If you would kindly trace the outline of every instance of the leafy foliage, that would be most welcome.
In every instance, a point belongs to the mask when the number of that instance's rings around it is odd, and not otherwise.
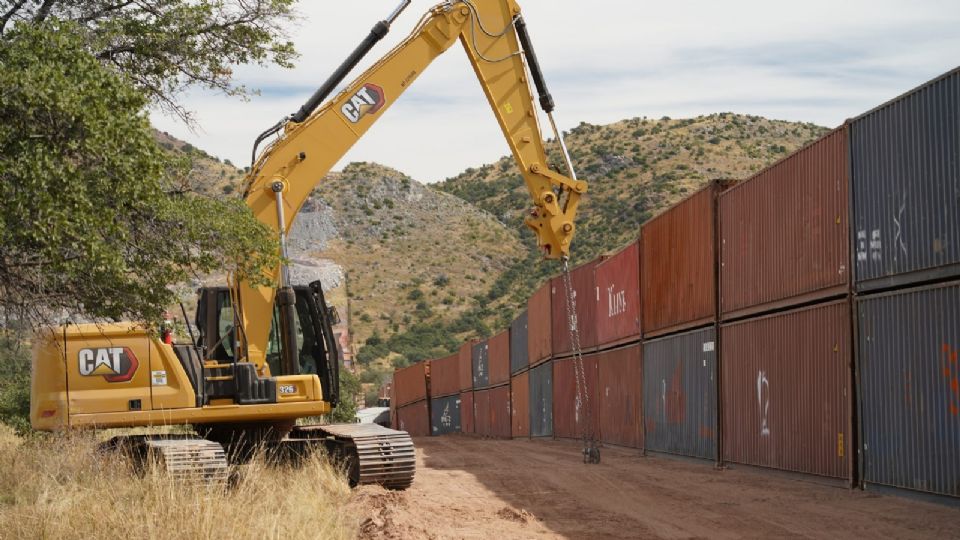
[[[0,396],[0,421],[14,428],[18,433],[23,434],[29,432],[30,428],[29,414],[30,400],[30,367],[29,352],[21,342],[7,337],[0,337]]]
[[[157,146],[143,112],[148,100],[116,73],[102,66],[88,51],[82,28],[71,22],[39,25],[18,24],[0,39],[0,163],[0,313],[36,325],[63,311],[98,318],[157,320],[163,308],[175,299],[167,284],[184,281],[194,272],[207,272],[224,266],[243,275],[259,276],[259,268],[276,263],[274,237],[239,200],[220,201],[183,192],[182,164]]]
[[[356,375],[345,369],[340,369],[339,373],[340,389],[340,401],[337,406],[328,417],[329,421],[335,423],[353,423],[355,419],[357,411],[357,404],[355,398],[362,393],[362,389],[360,380]]]

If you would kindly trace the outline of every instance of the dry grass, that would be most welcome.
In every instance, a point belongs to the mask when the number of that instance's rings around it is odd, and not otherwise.
[[[96,449],[97,437],[87,433],[32,439],[20,439],[6,426],[0,425],[0,538],[110,539],[115,538],[186,539],[353,538],[357,536],[359,518],[347,512],[351,492],[342,475],[321,455],[298,468],[270,467],[259,460],[238,469],[240,481],[233,487],[190,485],[170,478],[160,472],[152,472],[142,477],[133,473],[126,459],[115,454],[97,454]]]

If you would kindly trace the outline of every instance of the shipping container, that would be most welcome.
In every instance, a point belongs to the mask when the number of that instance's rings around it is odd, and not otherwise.
[[[455,354],[444,358],[430,361],[430,388],[429,392],[431,397],[439,397],[459,394],[460,390],[460,376],[459,372],[460,364],[459,354]]]
[[[391,426],[395,429],[399,429],[399,420],[397,416],[397,402],[395,392],[396,385],[394,381],[396,375],[391,375],[390,390],[390,414]]]
[[[474,422],[475,434],[483,436],[490,436],[491,432],[490,389],[478,390],[474,392]]]
[[[512,323],[510,329],[510,356],[511,374],[517,373],[527,368],[529,364],[528,359],[528,321],[527,312],[523,311]]]
[[[721,326],[722,416],[723,457],[726,461],[836,478],[852,478],[852,384],[851,314],[849,301],[841,300]]]
[[[412,437],[429,436],[431,430],[427,399],[418,402],[399,407],[397,411],[398,422],[400,430],[408,432]]]
[[[599,401],[599,427],[602,443],[637,448],[642,448],[642,378],[641,345],[635,344],[622,348],[614,349],[598,353]]]
[[[911,289],[858,300],[858,358],[861,404],[861,426],[863,445],[863,476],[866,482],[956,497],[960,497],[960,353],[960,281],[947,284]]]
[[[721,310],[726,320],[846,294],[850,281],[847,129],[839,128],[749,179],[719,195]]]
[[[579,333],[581,351],[589,351],[597,347],[597,329],[596,325],[597,309],[597,294],[595,276],[595,269],[598,263],[602,261],[602,257],[572,269],[569,276],[575,308],[575,318]],[[551,281],[552,285],[551,290],[553,355],[557,357],[572,354],[569,302],[566,297],[567,293],[563,276],[556,276]]]
[[[461,399],[459,394],[446,397],[434,398],[430,399],[431,428],[431,435],[435,436],[461,432]]]
[[[580,439],[584,434],[600,439],[599,429],[598,406],[600,393],[599,389],[597,367],[597,355],[593,354],[582,357],[582,383],[586,386],[578,391],[577,378],[574,358],[553,360],[553,421],[554,437]]]
[[[528,361],[531,367],[551,358],[553,353],[552,344],[552,334],[551,281],[549,280],[532,294],[527,303],[528,325]]]
[[[706,459],[716,460],[718,429],[716,329],[714,326],[643,342],[643,405],[645,429],[645,446],[647,450]]]
[[[511,415],[512,419],[511,436],[514,438],[526,438],[530,436],[530,387],[529,372],[524,372],[511,378]]]
[[[463,433],[475,433],[475,416],[474,393],[473,391],[461,392],[461,427]]]
[[[553,369],[552,362],[548,362],[530,369],[529,373],[530,393],[530,433],[532,437],[553,437]]]
[[[472,387],[476,389],[489,387],[489,347],[487,339],[473,344],[471,353],[472,363]]]
[[[960,183],[960,69],[956,69],[853,120],[850,124],[850,133],[856,284],[859,291],[875,290],[960,275],[960,207],[957,203]]]
[[[510,379],[510,333],[508,329],[495,335],[488,340],[489,375],[488,380],[488,385],[493,386],[504,384],[508,384]]]
[[[429,373],[429,362],[418,362],[408,367],[395,371],[394,376],[394,384],[398,407],[422,400],[427,399],[427,380]]]
[[[468,342],[461,345],[459,352],[459,373],[460,387],[461,391],[467,391],[473,389],[473,373],[472,352],[473,342]]]
[[[732,183],[724,181],[715,181],[641,226],[641,272],[642,324],[644,336],[651,337],[707,325],[716,320],[717,296],[716,196]]]
[[[595,271],[597,306],[596,314],[597,342],[601,348],[639,340],[641,332],[640,303],[639,242],[634,242],[618,253],[598,264]]]
[[[511,438],[511,433],[512,418],[511,409],[511,400],[510,402],[511,389],[509,384],[489,389],[490,427],[489,436],[499,438]]]

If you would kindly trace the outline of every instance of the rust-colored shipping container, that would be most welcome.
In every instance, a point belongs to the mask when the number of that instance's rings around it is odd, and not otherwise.
[[[510,382],[510,334],[509,330],[505,330],[495,335],[488,340],[489,350],[489,386],[495,386]]]
[[[634,344],[624,348],[614,349],[598,353],[599,401],[599,425],[602,443],[637,448],[643,448],[641,356],[641,344]]]
[[[597,342],[600,348],[639,340],[641,332],[640,301],[640,256],[639,242],[634,242],[621,251],[596,266],[597,308],[596,312]]]
[[[390,387],[390,416],[391,426],[395,429],[399,429],[399,421],[397,415],[397,402],[395,392],[396,385],[394,382],[395,377],[391,374]]]
[[[716,195],[730,185],[728,181],[714,181],[702,189],[641,226],[641,271],[642,325],[644,337],[651,337],[707,325],[715,320],[717,279],[716,272]]]
[[[398,407],[419,401],[427,398],[427,381],[429,374],[429,362],[419,362],[408,367],[395,371],[394,376],[394,389]]]
[[[510,396],[511,394],[511,388],[509,384],[489,389],[489,405],[490,427],[489,436],[499,438],[510,438],[512,421]]]
[[[431,397],[440,397],[454,395],[460,392],[461,388],[461,384],[459,371],[460,367],[460,361],[459,354],[455,354],[447,357],[430,361],[430,388],[429,392]]]
[[[474,393],[473,391],[461,392],[461,427],[463,433],[475,433],[475,416]]]
[[[399,429],[407,432],[412,436],[417,437],[430,435],[430,416],[428,410],[428,403],[425,399],[415,403],[400,407],[397,412]]]
[[[478,390],[474,392],[474,422],[475,434],[483,436],[491,436],[491,430],[490,394],[491,390],[488,389],[484,390]]]
[[[597,348],[597,294],[595,278],[595,267],[604,258],[601,257],[570,270],[570,279],[576,306],[576,318],[578,327],[581,350],[588,351]],[[571,341],[570,320],[563,276],[558,276],[551,279],[552,328],[553,352],[554,356],[570,355],[573,350]]]
[[[553,425],[554,437],[580,439],[584,430],[598,438],[600,437],[598,415],[599,389],[597,367],[597,356],[594,354],[583,357],[583,366],[586,388],[581,399],[577,400],[577,379],[574,367],[574,358],[553,360]]]
[[[526,438],[530,436],[530,389],[529,372],[524,372],[511,378],[511,394],[510,398],[511,402],[511,434],[513,438]]]
[[[721,326],[721,385],[723,457],[727,461],[837,478],[852,478],[851,313],[848,300],[841,300]]]
[[[550,358],[553,354],[552,341],[551,280],[548,280],[528,299],[528,360],[530,366],[534,366]]]
[[[721,312],[726,320],[843,294],[849,289],[850,269],[848,201],[848,130],[843,126],[749,179],[724,192],[719,198],[721,253]]]
[[[461,345],[458,356],[459,360],[458,376],[460,383],[460,390],[463,391],[471,390],[473,387],[473,374],[472,351],[473,342],[468,342]]]

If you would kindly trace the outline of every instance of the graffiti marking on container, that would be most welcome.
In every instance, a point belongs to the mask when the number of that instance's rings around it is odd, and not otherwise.
[[[768,420],[768,415],[770,399],[769,381],[765,371],[759,370],[757,380],[757,392],[758,404],[761,416],[761,436],[770,436],[770,430]],[[766,393],[763,392],[764,387],[766,387]]]
[[[450,414],[450,404],[446,403],[442,414],[440,419],[441,425],[445,428],[450,428],[452,424],[452,418]]]
[[[904,193],[903,201],[898,210],[897,214],[892,218],[895,226],[894,244],[899,250],[903,252],[904,257],[908,256],[907,247],[903,239],[902,231],[903,215],[906,209],[906,203],[907,195]],[[896,253],[895,251],[894,259],[896,260]]]

